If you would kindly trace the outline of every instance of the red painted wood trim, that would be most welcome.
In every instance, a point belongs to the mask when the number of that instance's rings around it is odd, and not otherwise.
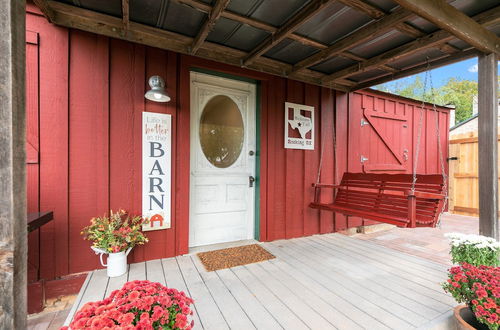
[[[40,98],[39,107],[41,115],[39,121],[40,132],[39,139],[40,143],[39,148],[41,161],[40,166],[40,208],[46,210],[54,211],[54,221],[40,229],[41,263],[40,274],[41,278],[50,278],[68,273],[68,178],[67,174],[68,168],[68,30],[50,24],[44,17],[28,14],[26,18],[26,28],[39,34],[39,76],[41,83],[39,87]]]
[[[260,241],[268,241],[268,197],[269,199],[268,190],[269,186],[268,168],[269,150],[268,127],[269,123],[268,118],[269,114],[268,95],[269,84],[267,80],[260,83],[260,114],[261,122],[256,124],[260,126],[260,196],[256,196],[257,200],[260,204]]]
[[[320,182],[334,182],[335,178],[334,171],[334,152],[333,141],[335,114],[334,97],[334,91],[326,88],[320,88],[320,111],[319,115],[320,119],[320,125],[318,125],[318,129],[320,129],[320,138],[318,143],[320,162],[322,156],[322,164]],[[320,224],[319,233],[328,233],[334,231],[335,214],[331,212],[320,211]],[[319,199],[328,202],[333,201],[333,193],[325,192],[319,192]],[[323,156],[320,155],[323,152]]]
[[[303,194],[303,206],[304,210],[303,227],[303,235],[312,235],[320,232],[320,218],[319,211],[312,209],[308,207],[309,203],[314,199],[314,190],[310,186],[311,182],[315,182],[319,165],[319,159],[321,151],[321,123],[320,92],[320,87],[304,84],[304,104],[310,106],[314,106],[314,111],[315,143],[314,150],[306,150],[302,151],[303,155]]]
[[[303,236],[304,207],[303,209],[304,201],[304,174],[303,170],[304,154],[304,150],[290,149],[286,149],[286,161],[285,168],[286,178],[285,191],[284,191],[286,203],[285,217],[286,221],[286,238],[291,238]],[[302,83],[290,80],[286,80],[287,86],[286,101],[300,104],[304,104],[304,88]],[[284,108],[284,101],[281,106]]]
[[[26,43],[36,45],[38,45],[38,33],[36,32],[27,30],[26,33]]]
[[[337,152],[336,153],[338,170],[337,172],[339,181],[344,173],[348,170],[348,153],[350,152],[348,143],[349,111],[348,105],[349,99],[349,94],[337,91],[335,93],[335,127],[337,147]],[[345,230],[348,226],[348,222],[346,217],[339,213],[335,213],[335,231]]]
[[[177,124],[178,130],[177,138],[182,147],[177,149],[177,169],[178,167],[176,194],[177,192],[176,206],[176,254],[186,254],[189,250],[189,202],[190,180],[190,86],[190,73],[189,69],[192,64],[192,58],[184,55],[179,55],[180,59],[179,78],[177,92],[179,105],[178,110]]]
[[[88,225],[92,217],[106,214],[109,209],[109,95],[108,69],[109,39],[101,36],[72,30],[71,35],[69,96],[71,101],[70,108],[69,124],[71,128],[69,138],[71,152],[69,165],[70,181],[70,230],[69,251],[78,251],[78,258],[70,258],[69,272],[74,273],[102,267],[96,256],[90,249],[90,243],[83,240],[80,233],[83,227]]]

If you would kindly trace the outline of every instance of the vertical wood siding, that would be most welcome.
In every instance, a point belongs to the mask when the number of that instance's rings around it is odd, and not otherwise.
[[[364,92],[349,94],[175,53],[51,25],[42,16],[27,14],[27,29],[39,33],[39,94],[28,97],[32,105],[35,96],[39,109],[31,117],[39,121],[40,170],[30,170],[29,189],[40,193],[29,197],[30,209],[53,210],[56,219],[41,230],[42,255],[41,276],[46,279],[100,267],[98,259],[89,249],[90,243],[82,239],[80,232],[93,216],[102,215],[110,209],[122,208],[136,214],[141,213],[141,121],[143,111],[172,114],[172,227],[167,230],[147,232],[150,241],[146,246],[135,248],[128,260],[132,262],[168,257],[188,253],[189,209],[190,69],[198,68],[245,77],[260,82],[260,188],[260,239],[266,241],[342,230],[362,223],[361,219],[347,219],[343,215],[307,208],[314,195],[311,183],[315,182],[323,149],[321,181],[333,183],[346,171],[362,171],[359,161],[360,144],[375,143],[370,152],[386,153],[384,162],[389,162],[390,154],[373,132],[363,141],[359,124],[364,108],[371,104],[383,112],[408,113],[412,118],[408,129],[415,131],[415,107],[417,103],[372,92]],[[315,149],[311,151],[284,149],[284,105],[286,101],[315,106]],[[427,110],[419,171],[423,173],[435,173],[438,168],[435,140],[434,114]],[[165,105],[144,100],[148,77],[157,74],[165,78],[171,101]],[[447,138],[447,112],[440,112],[439,122],[443,130],[443,143]],[[334,197],[326,192],[322,197],[325,201]],[[334,156],[334,133],[337,141],[337,152]],[[31,238],[30,248],[36,244],[36,238]]]

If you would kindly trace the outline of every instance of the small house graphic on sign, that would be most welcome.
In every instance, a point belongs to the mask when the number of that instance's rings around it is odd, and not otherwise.
[[[294,149],[299,149],[314,150],[314,107],[310,106],[286,102],[285,105],[285,148]]]
[[[150,221],[150,226],[151,228],[158,227],[163,227],[163,221],[164,219],[162,215],[158,214],[155,214],[150,218],[149,223]],[[156,223],[159,222],[159,226],[155,226],[155,222]]]

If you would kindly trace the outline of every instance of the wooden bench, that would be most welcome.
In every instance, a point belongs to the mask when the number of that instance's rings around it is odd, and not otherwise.
[[[415,186],[415,191],[412,192],[413,175],[409,174],[381,174],[345,173],[339,185],[325,184],[313,184],[315,191],[314,203],[309,204],[312,208],[337,212],[344,214],[396,225],[400,227],[435,227],[444,205],[445,196],[443,193],[444,183],[442,175],[417,175],[417,180]],[[320,202],[321,194],[321,189],[332,189],[336,192],[332,203],[324,203]]]

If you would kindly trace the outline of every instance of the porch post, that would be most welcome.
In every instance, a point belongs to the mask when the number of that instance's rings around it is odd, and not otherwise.
[[[26,329],[27,247],[26,201],[25,174],[25,23],[25,0],[0,0],[0,329]]]
[[[483,54],[479,56],[478,70],[479,74],[478,79],[478,110],[479,117],[478,121],[479,159],[479,234],[499,239],[498,204],[498,156],[497,137],[498,99],[497,92],[498,66],[496,54]]]

